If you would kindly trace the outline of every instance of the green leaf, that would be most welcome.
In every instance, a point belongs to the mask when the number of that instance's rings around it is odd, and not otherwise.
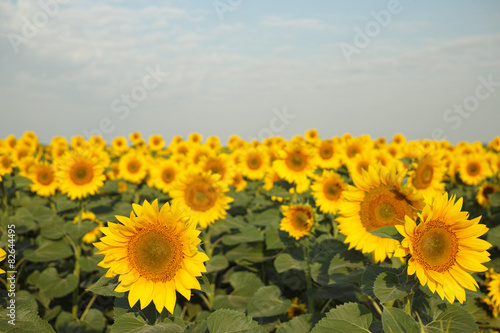
[[[376,295],[373,293],[374,283],[378,275],[384,272],[391,272],[397,274],[398,270],[393,268],[383,267],[376,265],[369,265],[366,269],[362,277],[361,283],[363,292],[370,296],[374,297]]]
[[[252,213],[248,214],[245,216],[248,222],[255,225],[262,226],[267,226],[271,224],[275,225],[280,222],[281,218],[279,209],[275,208],[269,208],[271,209],[266,209],[265,211],[257,213]]]
[[[307,268],[307,265],[305,261],[299,261],[293,258],[290,254],[286,253],[280,253],[276,258],[274,262],[274,265],[278,273],[281,273],[291,269],[303,270]]]
[[[392,226],[387,226],[385,227],[379,228],[370,232],[372,235],[384,238],[388,238],[393,239],[400,241],[405,238],[397,231],[396,227]]]
[[[259,288],[250,301],[247,308],[248,310],[248,316],[255,317],[269,317],[282,314],[286,312],[291,305],[291,300],[281,298],[281,291],[278,287],[273,285],[274,286],[266,286]]]
[[[12,177],[12,179],[14,183],[14,188],[19,189],[20,189],[24,188],[33,183],[30,179],[19,175],[16,175]]]
[[[500,206],[500,192],[496,192],[488,195],[488,198],[491,204],[491,206],[496,207]]]
[[[13,305],[9,304],[6,307],[0,306],[0,320],[2,331],[6,333],[29,332],[55,332],[50,324],[46,321],[41,319],[38,315],[38,307],[36,301],[28,295],[26,295],[17,291],[15,299],[14,297],[15,302]],[[15,307],[15,319],[14,326],[7,322],[14,318],[9,317],[10,306]]]
[[[291,195],[289,191],[285,188],[281,186],[274,184],[274,186],[269,190],[264,193],[270,197],[272,196],[281,197],[290,197]]]
[[[205,262],[205,265],[208,273],[216,272],[222,270],[226,269],[228,267],[229,263],[227,259],[224,255],[214,255],[209,261]]]
[[[73,254],[72,250],[68,244],[64,240],[54,241],[43,239],[40,245],[36,250],[32,249],[26,249],[23,253],[27,260],[34,262],[43,262],[54,261],[62,259],[69,257]]]
[[[256,263],[268,260],[268,258],[264,257],[263,252],[263,243],[261,242],[254,245],[249,245],[248,243],[244,243],[226,252],[226,258],[231,262],[238,262],[236,263],[247,261],[247,262]]]
[[[376,277],[374,284],[373,291],[375,295],[380,301],[382,303],[390,302],[391,301],[402,298],[408,295],[411,289],[404,285],[402,286],[397,275],[393,273],[389,272],[382,272]]]
[[[153,326],[152,325],[148,325],[144,319],[136,314],[132,313],[127,313],[117,318],[111,328],[111,333],[142,333],[140,332],[149,333],[179,333],[184,332],[184,328],[176,324],[164,322]]]
[[[441,333],[443,329],[448,332],[461,333],[478,332],[478,327],[473,317],[463,308],[457,305],[452,305],[448,305],[446,310],[438,315],[434,320],[425,326],[426,332],[429,333]]]
[[[64,225],[64,229],[65,233],[67,233],[75,243],[79,242],[82,237],[87,233],[99,226],[96,222],[87,220],[83,220],[80,224],[76,223],[74,223],[71,221],[65,223]]]
[[[100,262],[101,262],[105,255],[101,254],[95,254],[91,256],[81,256],[79,259],[80,267],[82,272],[89,272],[98,271],[102,273],[103,273],[108,270],[106,269],[96,265]]]
[[[207,319],[207,323],[208,329],[210,333],[234,333],[238,332],[253,333],[262,333],[266,332],[263,328],[259,326],[257,322],[253,321],[251,318],[246,316],[242,313],[235,311],[226,309],[222,309],[216,311],[210,315]]]
[[[39,222],[40,227],[42,236],[48,239],[55,240],[62,238],[64,235],[64,220],[58,216],[54,215],[50,218],[45,219]]]
[[[314,325],[318,322],[320,318],[320,314],[316,313],[317,314],[305,314],[297,316],[286,322],[280,325],[277,329],[276,333],[306,333],[310,332]]]
[[[76,200],[74,201],[68,198],[67,196],[60,193],[56,193],[52,198],[56,205],[57,209],[58,212],[62,212],[78,208],[79,204]]]
[[[15,228],[16,234],[20,234],[28,232],[34,230],[38,227],[34,220],[32,213],[28,209],[23,207],[16,210],[14,215],[8,217],[8,224],[14,224]]]
[[[240,232],[242,233],[237,233],[227,234],[223,236],[222,241],[225,245],[234,245],[244,243],[255,242],[262,241],[263,237],[261,233],[258,228],[249,225],[245,229]]]
[[[334,332],[345,333],[358,333],[360,332],[369,333],[369,327],[372,321],[372,314],[367,308],[359,304],[350,302],[339,306],[327,313],[326,317],[317,323],[311,332],[312,333],[330,333]]]
[[[118,284],[118,276],[110,277],[101,276],[97,282],[87,288],[87,290],[99,295],[106,296],[110,296],[123,297],[126,293],[118,292],[114,291],[114,290]]]
[[[76,288],[78,283],[78,279],[74,274],[69,274],[64,278],[59,277],[57,269],[53,267],[50,267],[42,271],[38,279],[38,285],[42,293],[49,297],[54,298],[61,297],[68,294]]]
[[[279,225],[277,223],[273,223],[266,226],[265,231],[265,242],[266,248],[267,250],[280,249],[284,247],[284,243],[282,241],[280,237],[279,229]]]
[[[418,323],[408,314],[404,311],[400,309],[396,308],[384,307],[382,317],[382,321],[384,332],[391,332],[420,333],[420,327]]]
[[[215,297],[213,305],[214,309],[228,308],[242,311],[246,311],[248,303],[259,288],[264,286],[261,280],[253,274],[249,272],[236,272],[231,275],[229,281],[234,291],[227,295],[218,295]]]

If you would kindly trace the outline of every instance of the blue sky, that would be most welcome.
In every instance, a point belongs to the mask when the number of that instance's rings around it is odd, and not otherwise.
[[[99,133],[109,142],[113,138],[139,130],[145,137],[158,133],[168,139],[175,135],[186,137],[190,132],[200,132],[203,136],[218,135],[224,143],[232,133],[248,139],[279,135],[288,139],[315,127],[322,137],[369,134],[374,138],[382,136],[389,138],[400,131],[410,139],[446,139],[453,143],[460,141],[489,141],[500,133],[500,2],[496,1],[277,1],[222,0],[210,1],[76,1],[64,0],[16,1],[0,0],[0,95],[2,118],[0,125],[0,138],[33,130],[43,142],[49,142],[53,136],[89,135]]]

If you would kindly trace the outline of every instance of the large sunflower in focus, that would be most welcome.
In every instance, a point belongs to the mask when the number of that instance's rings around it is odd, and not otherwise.
[[[314,216],[314,212],[309,205],[293,205],[288,206],[285,205],[281,206],[284,216],[281,221],[280,226],[280,230],[288,232],[290,236],[295,238],[297,240],[309,234],[313,228],[315,219]]]
[[[58,184],[56,177],[56,173],[53,165],[48,163],[47,161],[43,161],[39,162],[36,162],[30,170],[28,177],[34,182],[30,186],[32,192],[34,192],[40,196],[49,196],[54,195],[57,188]]]
[[[349,186],[343,193],[345,200],[340,204],[339,211],[340,215],[337,220],[340,233],[346,236],[345,243],[349,243],[349,248],[355,248],[365,253],[371,253],[375,262],[379,262],[391,257],[399,244],[397,240],[377,236],[370,233],[380,228],[402,224],[406,215],[414,218],[418,215],[416,209],[422,209],[424,205],[423,197],[419,194],[409,190],[403,190],[401,186],[405,173],[390,172],[387,168],[380,166],[374,167],[369,166],[368,171],[362,170],[362,176],[353,175],[354,186]]]
[[[69,151],[58,161],[56,174],[61,192],[67,194],[72,200],[84,198],[88,195],[93,195],[101,186],[102,188],[105,179],[104,170],[104,166],[94,157],[92,157],[90,151],[79,149]]]
[[[477,238],[487,232],[488,228],[484,225],[479,223],[480,217],[468,221],[469,213],[461,211],[462,207],[462,201],[461,197],[456,203],[453,195],[448,201],[448,193],[435,197],[432,203],[426,205],[419,216],[421,221],[417,226],[415,217],[406,216],[404,225],[396,225],[397,230],[404,238],[395,256],[412,255],[408,261],[408,275],[416,274],[421,284],[427,284],[432,293],[437,292],[442,299],[446,298],[452,304],[455,298],[462,304],[466,297],[464,288],[475,290],[478,286],[475,280],[469,273],[486,271],[488,269],[482,263],[490,261],[488,250],[492,245],[484,240]]]
[[[191,208],[191,213],[196,219],[202,228],[206,228],[212,223],[219,219],[225,218],[226,214],[226,209],[229,209],[229,203],[234,200],[224,194],[229,190],[228,185],[220,180],[220,175],[207,172],[200,173],[193,169],[186,172],[181,177],[175,188],[170,191],[170,195],[174,200],[179,202],[179,206],[183,209]]]
[[[145,200],[143,206],[135,204],[129,218],[122,216],[116,216],[121,223],[108,223],[108,227],[100,228],[106,236],[101,238],[99,242],[93,244],[99,249],[98,254],[105,254],[104,259],[97,265],[109,269],[106,274],[108,278],[119,274],[119,284],[114,290],[118,292],[129,292],[128,297],[131,308],[140,300],[141,310],[152,301],[160,314],[165,307],[172,314],[176,303],[176,290],[189,301],[191,294],[191,289],[201,289],[196,277],[207,271],[203,263],[209,259],[206,254],[198,251],[197,246],[200,242],[198,236],[200,232],[196,230],[196,224],[190,217],[188,211],[179,208],[175,203],[171,206],[168,202],[159,210],[157,199],[151,204]]]

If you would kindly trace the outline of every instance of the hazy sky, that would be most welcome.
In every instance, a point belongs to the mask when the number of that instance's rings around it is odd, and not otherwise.
[[[453,143],[460,141],[488,141],[500,134],[500,1],[300,1],[226,0],[204,1],[154,1],[0,0],[0,138],[13,134],[17,137],[27,130],[34,131],[45,144],[54,136],[90,135],[100,133],[109,142],[115,137],[139,131],[146,137],[159,132],[169,141],[172,136],[199,132],[205,137],[216,134],[224,143],[232,133],[248,139],[279,135],[288,139],[316,127],[321,137],[368,134],[375,138],[382,136],[389,138],[400,131],[409,139],[446,138]]]

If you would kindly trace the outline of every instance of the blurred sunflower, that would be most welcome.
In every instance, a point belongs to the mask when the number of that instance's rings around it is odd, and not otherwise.
[[[72,200],[84,198],[88,195],[93,195],[101,186],[102,188],[105,179],[104,170],[104,166],[99,163],[95,158],[93,158],[88,150],[77,149],[69,151],[63,156],[57,165],[56,175],[61,192],[68,195]]]
[[[128,145],[127,140],[125,137],[121,136],[114,138],[111,143],[112,155],[114,156],[118,156],[122,154],[128,149]]]
[[[486,182],[479,187],[478,192],[476,196],[476,199],[479,205],[483,207],[487,207],[491,205],[491,203],[488,197],[491,194],[499,192],[499,188],[498,184]]]
[[[315,162],[318,167],[324,169],[336,169],[340,167],[342,159],[340,147],[341,147],[339,141],[329,140],[322,140],[317,142],[314,148],[316,152],[314,155],[315,157]]]
[[[484,225],[479,223],[480,217],[468,221],[469,213],[461,211],[462,207],[462,198],[455,202],[455,197],[448,198],[448,193],[434,197],[433,202],[426,205],[419,215],[420,224],[416,225],[416,218],[405,216],[405,225],[396,225],[397,230],[404,238],[395,256],[402,257],[410,254],[408,262],[408,275],[416,274],[423,287],[427,284],[432,293],[437,292],[441,299],[445,298],[452,304],[455,298],[462,304],[466,297],[464,288],[475,290],[478,286],[475,280],[469,273],[486,271],[488,269],[482,263],[490,261],[489,254],[486,250],[490,248],[491,244],[484,240],[477,238],[487,232],[488,228]]]
[[[98,226],[85,234],[82,238],[82,241],[87,244],[90,244],[97,241],[100,236],[102,236],[102,232],[100,230],[101,227],[104,227],[104,223],[101,221],[97,220],[95,214],[89,211],[83,211],[81,215],[81,217],[77,216],[73,219],[73,223],[78,223],[79,217],[83,222],[83,220],[87,220],[91,221],[96,222]]]
[[[307,311],[306,305],[304,303],[300,303],[300,301],[299,297],[295,297],[292,299],[292,303],[291,305],[287,311],[288,319],[291,319],[302,314],[306,313]]]
[[[2,154],[4,155],[0,155],[0,176],[2,175],[11,174],[13,170],[12,160],[11,159],[7,154]]]
[[[493,317],[497,318],[500,308],[500,274],[491,268],[485,274],[485,278],[484,285],[488,292],[486,297],[482,297],[480,300],[488,305],[492,313]]]
[[[229,155],[223,154],[215,155],[215,154],[211,156],[205,156],[201,157],[199,162],[201,171],[204,172],[209,172],[220,175],[220,180],[225,183],[229,185],[233,182],[233,178],[236,172],[236,167],[232,159]]]
[[[32,180],[33,184],[30,184],[31,191],[36,193],[37,195],[45,197],[54,195],[57,188],[58,188],[58,184],[56,176],[56,171],[53,165],[45,161],[40,161],[35,163],[31,169],[29,170],[28,177]]]
[[[310,129],[305,132],[305,138],[308,143],[314,143],[320,140],[318,131],[315,129]]]
[[[415,218],[417,214],[416,209],[420,210],[424,207],[423,196],[408,189],[402,190],[401,183],[405,176],[404,172],[396,173],[380,165],[374,168],[370,166],[367,171],[363,170],[361,176],[353,175],[354,186],[348,185],[347,190],[343,192],[344,200],[339,206],[339,212],[340,216],[336,219],[338,223],[339,232],[346,236],[345,243],[349,243],[349,248],[354,248],[365,253],[371,253],[375,262],[380,262],[391,257],[399,244],[397,240],[377,236],[370,233],[380,228],[402,224],[406,215]]]
[[[487,162],[482,155],[478,154],[471,154],[465,156],[461,158],[458,165],[458,169],[460,177],[463,182],[468,185],[477,185],[491,175],[490,169]]]
[[[289,206],[283,205],[280,207],[282,208],[284,217],[282,219],[280,223],[280,230],[288,232],[290,236],[295,238],[297,240],[305,236],[309,235],[313,228],[315,220],[314,213],[313,209],[308,205],[295,205],[293,204]]]
[[[436,153],[429,153],[420,157],[416,162],[412,163],[412,170],[408,172],[408,184],[416,190],[424,195],[424,197],[431,197],[443,193],[445,186],[443,179],[446,172],[446,166],[440,154]]]
[[[143,145],[145,143],[140,132],[134,132],[129,134],[129,138],[132,143],[135,147],[139,147]]]
[[[149,148],[154,151],[158,151],[163,149],[165,145],[165,143],[161,135],[159,134],[155,134],[151,136],[150,136],[148,141],[149,145]]]
[[[198,236],[200,231],[196,230],[196,223],[187,210],[181,208],[174,202],[171,206],[168,202],[159,210],[157,199],[151,204],[146,201],[141,205],[133,204],[134,211],[130,213],[130,218],[122,216],[116,216],[120,223],[108,223],[108,227],[104,227],[100,230],[105,234],[95,246],[99,249],[98,254],[105,254],[104,258],[98,265],[108,269],[105,276],[110,277],[117,275],[120,283],[114,290],[118,292],[128,292],[129,303],[132,308],[140,299],[140,308],[142,309],[152,302],[160,314],[165,307],[172,314],[176,303],[176,290],[189,301],[191,296],[191,289],[200,289],[200,284],[196,278],[206,271],[204,263],[209,259],[205,253],[199,252],[197,247],[200,242]]]
[[[317,205],[322,213],[327,214],[333,214],[337,213],[340,202],[342,202],[343,198],[342,192],[346,189],[347,186],[339,175],[333,171],[323,170],[322,175],[316,177],[311,187],[313,198],[314,196]]]
[[[0,249],[0,262],[2,262],[6,257],[7,256],[6,251],[1,248]],[[5,271],[1,269],[0,270],[0,274],[6,273],[5,272]]]
[[[220,175],[207,172],[199,173],[196,169],[191,169],[182,175],[174,188],[170,192],[171,197],[178,202],[181,209],[191,209],[191,213],[202,228],[207,228],[209,224],[213,223],[219,219],[224,219],[229,208],[229,203],[234,200],[224,194],[229,190],[228,185],[220,180]]]
[[[198,133],[194,132],[194,133],[189,134],[187,142],[188,141],[189,143],[200,144],[201,144],[202,139],[202,135]]]
[[[244,190],[247,186],[247,182],[244,178],[241,172],[237,171],[234,176],[233,179],[233,181],[231,185],[235,188],[235,192],[240,192]]]
[[[290,144],[284,149],[279,151],[279,158],[272,163],[272,167],[280,177],[291,183],[301,184],[308,181],[308,178],[313,176],[316,167],[314,161],[314,152],[308,147],[301,144]]]
[[[173,187],[177,179],[180,172],[178,165],[174,162],[168,159],[156,159],[153,164],[150,168],[150,177],[147,181],[153,186],[165,193],[168,193]]]
[[[259,147],[255,148],[250,148],[244,149],[239,157],[240,161],[239,166],[241,169],[241,173],[246,177],[251,180],[256,180],[263,179],[266,173],[270,167],[270,159],[263,147]]]
[[[125,154],[120,157],[118,165],[119,173],[121,178],[130,182],[139,184],[144,179],[147,174],[147,166],[144,154],[139,150],[135,149],[131,149]]]

